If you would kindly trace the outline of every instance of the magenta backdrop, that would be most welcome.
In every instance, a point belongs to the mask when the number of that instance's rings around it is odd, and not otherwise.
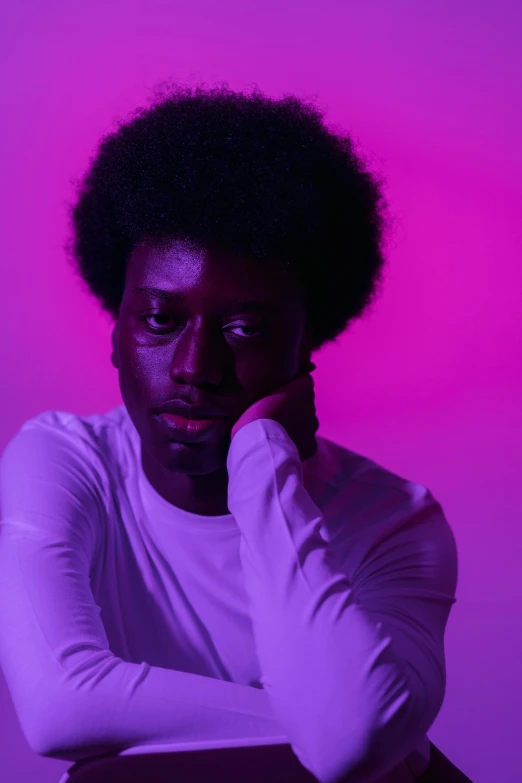
[[[522,781],[521,707],[522,703],[521,457],[522,427],[522,162],[521,56],[522,4],[508,0],[492,3],[367,0],[363,3],[297,0],[262,1],[90,0],[84,3],[21,0],[6,10],[0,27],[2,99],[2,240],[0,305],[2,317],[0,450],[26,419],[51,408],[84,414],[102,412],[121,402],[115,371],[110,364],[110,323],[73,277],[62,250],[66,237],[65,201],[72,196],[71,180],[83,173],[99,139],[114,123],[151,97],[151,88],[163,79],[227,81],[232,88],[248,89],[254,82],[271,95],[293,92],[301,97],[317,97],[328,122],[350,131],[387,183],[387,195],[397,220],[384,293],[369,315],[317,356],[316,387],[320,433],[379,461],[393,471],[429,486],[441,502],[456,536],[459,552],[459,585],[447,632],[448,685],[444,705],[428,736],[477,783]],[[4,681],[0,676],[0,765],[11,783],[33,780],[55,783],[69,763],[36,757],[23,739]]]

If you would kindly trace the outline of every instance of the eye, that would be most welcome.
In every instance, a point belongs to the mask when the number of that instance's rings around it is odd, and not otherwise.
[[[246,330],[248,333],[245,335],[241,335],[244,337],[259,337],[263,335],[263,331],[259,328],[248,325],[237,325],[232,328]]]
[[[140,318],[141,321],[147,323],[147,325],[151,325],[149,323],[150,319],[162,319],[168,321],[173,321],[173,319],[165,315],[159,313],[157,314],[151,314],[144,316]],[[160,323],[159,328],[165,327],[165,324],[161,325]],[[158,328],[153,328],[153,331],[158,331]]]

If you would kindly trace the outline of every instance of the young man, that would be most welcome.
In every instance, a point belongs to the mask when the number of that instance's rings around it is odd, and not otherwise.
[[[367,309],[381,280],[386,208],[379,184],[355,153],[350,139],[327,130],[317,109],[292,97],[276,101],[259,93],[233,93],[226,86],[214,90],[175,88],[103,140],[72,209],[72,257],[87,286],[113,318],[112,361],[118,372],[123,404],[105,414],[85,417],[50,410],[25,423],[8,445],[1,460],[0,611],[0,661],[25,737],[38,754],[74,760],[131,746],[193,740],[288,742],[304,766],[322,782],[375,780],[404,762],[415,776],[425,769],[430,748],[426,733],[441,708],[445,690],[444,632],[458,583],[455,539],[438,502],[426,488],[395,475],[371,460],[317,435],[311,355]]]

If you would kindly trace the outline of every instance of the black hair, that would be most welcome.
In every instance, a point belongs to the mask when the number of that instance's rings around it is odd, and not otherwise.
[[[84,178],[77,185],[77,199],[70,207],[72,237],[66,245],[76,271],[106,312],[116,320],[124,289],[126,264],[133,247],[145,238],[162,239],[179,238],[201,245],[214,242],[243,257],[281,263],[296,270],[304,292],[314,349],[336,338],[351,321],[361,316],[375,299],[382,281],[386,229],[389,223],[381,179],[371,172],[348,135],[328,129],[323,121],[323,112],[311,103],[291,95],[278,99],[267,97],[256,87],[248,94],[230,90],[226,82],[215,88],[174,86],[156,90],[156,100],[147,108],[136,109],[130,118],[102,139]]]

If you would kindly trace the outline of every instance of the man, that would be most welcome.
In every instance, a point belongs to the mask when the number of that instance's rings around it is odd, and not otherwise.
[[[26,422],[5,450],[1,464],[2,525],[0,542],[0,660],[25,737],[38,754],[74,760],[131,746],[214,739],[288,742],[303,765],[322,782],[376,780],[404,762],[414,776],[424,772],[429,756],[428,730],[441,708],[445,690],[444,632],[458,582],[455,539],[438,502],[426,488],[395,475],[366,458],[317,435],[311,355],[365,311],[377,289],[384,262],[385,203],[377,179],[368,172],[349,139],[329,132],[316,108],[290,97],[276,101],[255,91],[249,96],[222,89],[176,89],[103,140],[72,209],[72,256],[83,281],[113,318],[112,361],[118,372],[123,404],[108,413],[83,417],[51,410]]]

